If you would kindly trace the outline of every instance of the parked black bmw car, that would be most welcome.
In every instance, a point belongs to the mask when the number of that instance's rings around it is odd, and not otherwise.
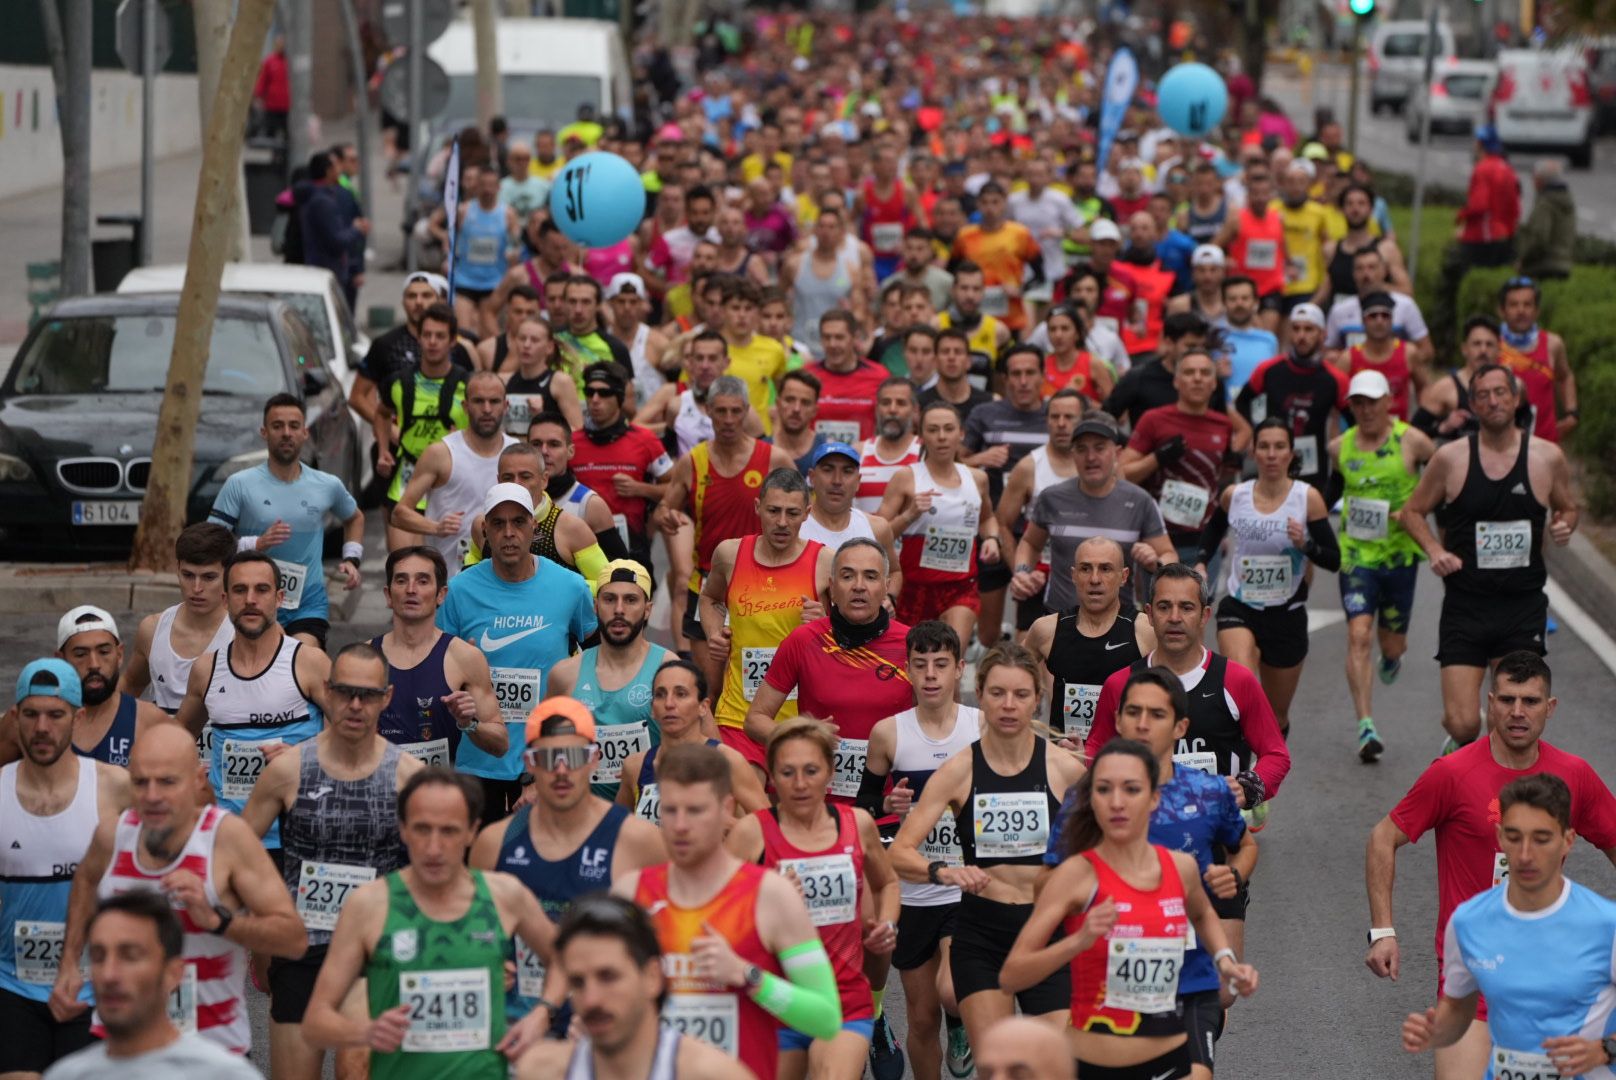
[[[0,386],[0,555],[11,558],[118,558],[129,553],[150,469],[150,457],[175,334],[178,293],[141,295],[102,295],[59,301],[39,320],[25,339]],[[359,473],[357,432],[341,391],[303,318],[282,301],[222,297],[213,327],[186,519],[202,521],[227,476],[267,460],[261,431],[263,403],[275,393],[289,392],[304,398],[311,436],[305,450],[305,462],[341,477],[352,491]]]

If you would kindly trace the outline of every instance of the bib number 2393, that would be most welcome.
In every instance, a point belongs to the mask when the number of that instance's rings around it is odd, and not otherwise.
[[[977,855],[990,858],[1012,858],[1042,855],[1047,847],[1049,823],[1048,796],[1042,792],[1011,792],[1007,793],[980,793],[975,796],[973,806],[974,841]]]

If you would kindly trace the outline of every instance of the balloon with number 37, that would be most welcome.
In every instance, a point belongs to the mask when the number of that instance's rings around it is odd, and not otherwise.
[[[555,178],[550,195],[550,211],[557,225],[568,238],[586,247],[599,248],[610,247],[630,235],[642,219],[645,206],[645,190],[635,167],[620,156],[602,150],[581,155],[568,164]]]
[[[1183,137],[1202,138],[1218,126],[1227,110],[1228,96],[1224,80],[1216,71],[1202,63],[1181,63],[1168,70],[1157,86],[1157,109],[1165,124]]]

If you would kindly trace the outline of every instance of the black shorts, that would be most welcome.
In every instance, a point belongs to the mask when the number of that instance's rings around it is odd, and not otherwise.
[[[273,1022],[283,1024],[300,1024],[328,949],[328,945],[310,945],[303,957],[295,960],[276,957],[270,960],[268,971],[268,987],[271,998],[270,1017]]]
[[[1300,665],[1308,654],[1307,612],[1304,593],[1285,607],[1254,608],[1226,595],[1216,608],[1217,630],[1244,629],[1253,633],[1260,653],[1262,665],[1275,668],[1291,668]]]
[[[456,285],[455,292],[457,297],[463,296],[475,303],[479,304],[493,295],[495,289],[477,289]]]
[[[484,796],[484,805],[481,824],[486,825],[501,820],[510,815],[515,804],[522,794],[523,786],[519,780],[500,780],[478,777]]]
[[[978,568],[977,586],[979,594],[993,592],[1007,588],[1011,581],[1012,571],[1007,560],[1002,559],[996,564],[979,563]]]
[[[928,906],[901,905],[898,923],[897,945],[892,954],[892,965],[902,972],[921,967],[937,955],[942,941],[954,936],[959,903]]]
[[[1285,298],[1281,291],[1273,291],[1261,296],[1259,300],[1259,312],[1281,312],[1285,310]]]
[[[16,1072],[41,1073],[57,1060],[95,1042],[90,1033],[91,1009],[68,1021],[60,1024],[54,1020],[47,1004],[0,989],[0,1031],[5,1034],[0,1040],[0,1074]]]
[[[1177,1002],[1177,1011],[1184,1024],[1188,1040],[1187,1044],[1192,1063],[1204,1066],[1210,1071],[1214,1071],[1215,1043],[1220,1039],[1224,1024],[1224,1011],[1216,989],[1182,995]]]
[[[1192,1056],[1185,1043],[1154,1059],[1134,1065],[1117,1067],[1102,1066],[1077,1060],[1077,1073],[1084,1080],[1180,1080],[1191,1075]]]
[[[965,893],[961,898],[950,956],[950,968],[957,1000],[962,1002],[974,993],[999,989],[1000,972],[1019,933],[1034,909],[1032,904],[1005,904]],[[1065,965],[1039,983],[1013,995],[1023,1014],[1034,1016],[1070,1009],[1072,995],[1069,966]]]
[[[1547,595],[1542,592],[1479,595],[1449,588],[1444,594],[1439,623],[1439,650],[1436,656],[1440,666],[1465,666],[1485,668],[1490,662],[1519,649],[1546,656]]]
[[[330,624],[326,618],[300,618],[287,624],[283,628],[286,635],[294,635],[300,633],[308,633],[314,637],[322,651],[325,650]]]
[[[692,641],[706,641],[707,638],[699,616],[699,594],[693,591],[687,591],[688,602],[681,623],[682,630],[685,636]]]
[[[1049,612],[1045,604],[1043,592],[1030,597],[1016,601],[1016,607],[1015,626],[1018,631],[1024,632],[1030,629],[1036,620]]]

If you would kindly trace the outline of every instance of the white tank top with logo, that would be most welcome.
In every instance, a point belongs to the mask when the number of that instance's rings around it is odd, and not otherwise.
[[[448,536],[427,536],[425,542],[439,551],[447,562],[449,576],[453,577],[463,565],[467,553],[471,528],[489,490],[497,482],[499,451],[488,458],[478,454],[466,443],[464,431],[455,430],[442,439],[451,459],[450,475],[444,483],[428,491],[426,516],[437,521],[457,511],[463,515],[457,532]],[[507,434],[502,434],[501,451],[518,440]]]

